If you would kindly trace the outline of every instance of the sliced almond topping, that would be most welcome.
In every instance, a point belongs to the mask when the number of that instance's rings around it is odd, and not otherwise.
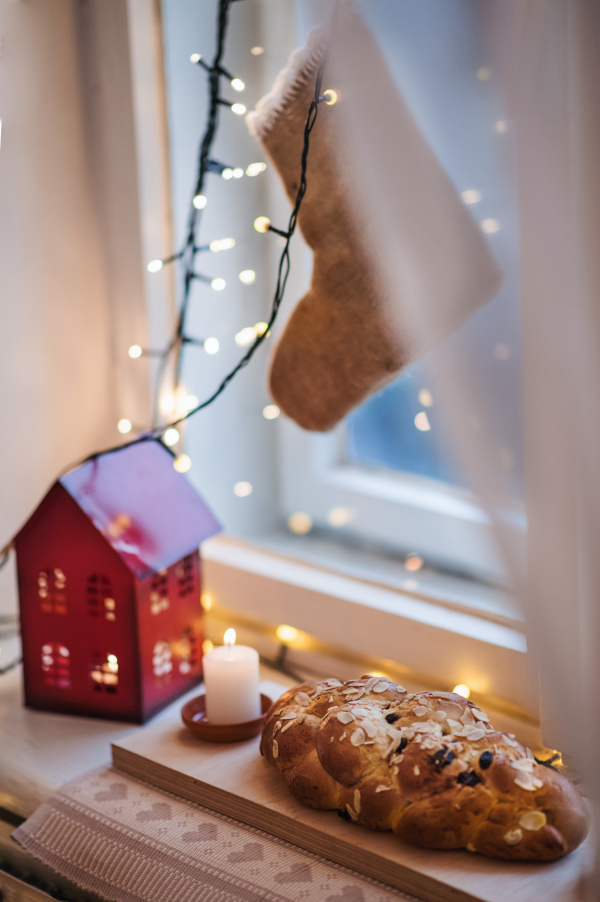
[[[329,699],[329,703],[333,703],[334,699],[333,696],[330,696]]]
[[[273,731],[273,738],[281,728],[282,726],[282,722],[278,720],[275,724]]]
[[[450,727],[454,729],[460,729],[462,725],[461,724],[461,723],[453,719],[448,718],[447,722]]]
[[[509,735],[505,735],[504,737],[504,741],[509,745],[513,747],[518,747],[518,742],[516,742],[513,737],[512,739]]]
[[[306,717],[306,713],[303,712],[298,715],[296,719],[296,723],[299,724],[303,723]]]
[[[295,721],[289,721],[289,722],[285,724],[286,725],[282,727],[281,732],[282,734],[292,727],[291,726],[295,725]]]
[[[474,719],[470,710],[468,710],[463,714],[461,715],[460,720],[464,725],[474,724]]]
[[[354,721],[355,719],[354,715],[348,711],[339,711],[336,716],[338,721],[343,724],[348,724]]]
[[[481,721],[488,722],[489,718],[488,715],[478,709],[475,708],[471,710],[474,717],[477,721]]]
[[[414,714],[419,717],[421,717],[427,714],[428,708],[422,705],[418,705],[412,710],[414,710]]]
[[[372,739],[377,733],[377,727],[373,722],[369,721],[365,721],[362,723],[362,727],[369,738]]]
[[[334,738],[333,735],[330,739],[330,743],[333,743],[334,742]]]
[[[527,791],[534,791],[543,785],[542,781],[534,777],[533,774],[523,773],[519,773],[514,781],[516,785]]]
[[[360,792],[357,788],[354,792],[354,807],[358,815],[361,809],[361,796]]]
[[[478,728],[466,732],[466,738],[470,741],[478,741],[485,736],[485,730]]]
[[[282,720],[288,720],[295,719],[297,715],[297,712],[289,712],[282,716]]]
[[[346,690],[341,693],[344,697],[352,695],[358,695],[359,691],[358,689],[350,689]]]
[[[537,831],[547,824],[547,820],[546,815],[540,811],[529,811],[523,814],[519,820],[519,825],[525,829],[532,831]]]
[[[349,804],[346,804],[346,809],[348,813],[351,817],[353,821],[357,821],[358,819],[358,815],[354,810]]]
[[[394,766],[392,770],[393,775],[396,776],[397,776],[399,772],[399,768],[398,766]]]
[[[434,721],[441,722],[445,720],[446,720],[447,716],[446,712],[441,710],[437,710],[439,711],[434,712],[431,716]]]
[[[381,784],[376,787],[375,792],[377,793],[390,790],[393,789],[391,788],[393,787],[382,784]]]
[[[420,769],[418,765],[415,765],[413,769],[413,771],[416,776],[420,775]]]
[[[505,842],[509,845],[516,845],[522,841],[523,837],[522,831],[518,827],[507,832],[504,836]]]
[[[532,773],[535,765],[535,761],[531,759],[527,758],[522,758],[510,762],[512,768],[516,770],[528,773]]]
[[[277,758],[279,754],[279,749],[277,740],[273,740],[272,749],[272,753],[274,758]]]
[[[346,737],[347,733],[345,730],[339,738],[340,743],[345,737]]]
[[[356,715],[369,716],[371,713],[371,711],[363,707],[358,705],[354,705],[353,709],[353,713]]]
[[[372,691],[376,693],[381,693],[387,690],[389,687],[388,681],[384,682],[379,682],[374,685]]]
[[[369,693],[374,686],[379,682],[380,678],[378,677],[370,677],[364,685],[365,693]]]
[[[415,733],[425,733],[436,730],[437,724],[423,723],[419,723],[411,726]]]
[[[360,727],[353,732],[350,740],[352,745],[356,747],[362,745],[365,741],[366,737],[363,729]]]
[[[300,692],[295,695],[295,703],[299,705],[306,706],[311,703],[311,698],[304,692]]]

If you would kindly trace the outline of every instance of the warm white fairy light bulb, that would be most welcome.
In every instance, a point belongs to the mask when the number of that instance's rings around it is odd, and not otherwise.
[[[130,358],[139,358],[142,354],[142,349],[140,345],[133,345],[129,348],[128,353]]]
[[[246,481],[240,481],[234,485],[234,493],[239,497],[245,497],[251,494],[253,489],[251,484]]]
[[[231,85],[236,91],[240,92],[245,89],[245,84],[242,80],[238,78],[231,79]]]
[[[235,240],[232,238],[221,239],[213,240],[209,245],[210,250],[215,253],[221,251],[230,249],[235,246]]]
[[[191,458],[186,454],[180,454],[173,462],[173,466],[177,472],[184,473],[189,471],[192,465]]]
[[[322,95],[327,105],[333,105],[337,102],[338,98],[337,92],[332,89],[327,89]]]
[[[234,103],[231,107],[232,112],[238,115],[242,115],[246,113],[246,106],[242,104],[238,103]]]
[[[254,221],[254,226],[255,230],[261,233],[265,233],[268,229],[271,223],[270,219],[265,216],[259,216]]]
[[[215,337],[209,337],[204,341],[203,346],[204,349],[207,354],[212,355],[216,354],[219,350],[219,340]]]
[[[220,278],[213,278],[210,284],[212,288],[216,291],[221,291],[226,287],[226,283],[224,279]]]
[[[244,176],[244,169],[238,167],[234,169],[232,173],[233,177],[233,178],[238,179]]]
[[[246,175],[250,177],[254,177],[267,169],[265,162],[257,162],[255,163],[249,164],[246,170]]]
[[[276,404],[266,405],[263,409],[263,415],[265,419],[271,420],[276,419],[280,414],[280,409]]]
[[[254,330],[257,335],[261,335],[265,333],[270,325],[266,322],[260,321],[253,326]]]
[[[483,231],[487,234],[494,234],[499,231],[500,227],[499,222],[493,218],[484,219],[481,223],[481,227]]]
[[[195,53],[190,56],[190,60],[193,64],[197,64],[202,59],[201,54],[197,53]]]
[[[179,440],[180,436],[178,430],[174,428],[169,428],[164,432],[163,436],[163,440],[166,445],[171,446],[175,445]]]
[[[163,265],[163,261],[159,259],[156,259],[149,262],[147,266],[147,270],[152,273],[158,272],[162,269]]]
[[[193,204],[196,209],[202,209],[206,206],[207,202],[207,198],[201,194],[197,194],[193,200]]]
[[[233,176],[233,169],[229,167],[227,167],[222,171],[221,175],[223,179],[228,180],[232,178]]]
[[[256,276],[255,272],[252,270],[245,270],[239,273],[239,278],[242,283],[246,285],[249,285],[255,282]]]
[[[313,523],[312,517],[306,512],[299,511],[289,515],[287,522],[288,527],[291,532],[298,535],[303,535],[308,533],[312,529]]]
[[[256,56],[261,55],[264,53],[264,48],[260,46],[256,46],[251,48],[251,53]]]
[[[415,416],[414,421],[416,428],[420,431],[429,431],[431,428],[431,426],[426,413],[422,411]]]
[[[462,192],[461,196],[464,203],[470,205],[480,202],[482,198],[481,193],[476,189],[467,189]]]
[[[256,333],[254,327],[246,327],[241,330],[235,335],[234,339],[237,345],[241,347],[244,347],[250,344],[254,341],[256,337]]]
[[[198,396],[191,394],[185,398],[185,406],[188,411],[192,410],[198,405],[199,401]]]
[[[117,426],[118,431],[122,434],[126,434],[130,432],[132,428],[132,424],[130,420],[124,418],[119,420]]]
[[[465,684],[458,684],[453,688],[452,692],[463,697],[468,699],[470,697],[471,691],[469,687]]]

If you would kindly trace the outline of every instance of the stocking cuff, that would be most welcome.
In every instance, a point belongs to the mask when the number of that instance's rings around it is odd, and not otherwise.
[[[305,47],[294,50],[290,56],[288,64],[278,75],[271,91],[258,102],[255,110],[246,115],[246,123],[251,134],[258,138],[262,138],[270,131],[276,120],[278,115],[293,96],[306,81],[308,74],[313,72],[314,68],[319,65],[325,54],[327,38],[327,31],[324,26],[320,26],[310,31]]]

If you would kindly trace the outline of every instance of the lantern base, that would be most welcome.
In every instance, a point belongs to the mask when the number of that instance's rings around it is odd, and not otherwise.
[[[259,734],[262,730],[268,713],[273,704],[272,700],[267,696],[261,693],[261,716],[253,720],[231,724],[212,724],[207,720],[205,710],[205,694],[196,697],[187,702],[181,709],[182,720],[185,725],[195,737],[207,742],[222,743],[238,742],[250,739]]]

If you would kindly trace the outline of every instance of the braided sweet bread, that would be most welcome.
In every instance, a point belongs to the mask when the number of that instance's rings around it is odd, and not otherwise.
[[[336,679],[307,682],[283,694],[270,711],[261,738],[261,753],[281,771],[292,794],[310,808],[337,809],[340,816],[375,830],[392,830],[403,840],[415,846],[442,849],[465,848],[491,857],[515,860],[553,861],[578,847],[588,832],[588,816],[585,804],[570,782],[556,771],[537,763],[531,752],[509,734],[494,731],[487,715],[461,696],[445,692],[411,693],[383,678],[367,675],[343,684]]]

